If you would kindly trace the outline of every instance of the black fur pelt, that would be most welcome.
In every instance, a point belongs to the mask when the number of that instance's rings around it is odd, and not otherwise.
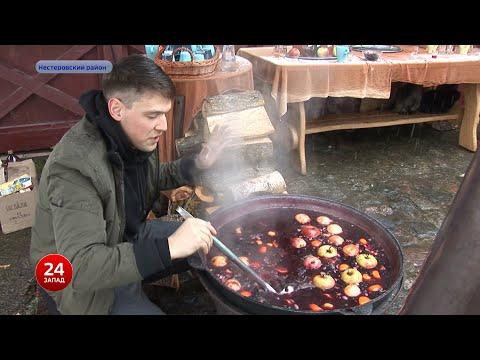
[[[421,104],[420,111],[424,113],[429,113],[433,114],[446,113],[452,108],[455,103],[460,97],[460,93],[457,89],[458,85],[448,84],[444,84],[446,85],[441,85],[432,90],[426,91],[423,96]]]
[[[393,111],[403,115],[408,115],[417,112],[420,108],[423,92],[423,87],[420,85],[406,83],[400,85],[396,92],[394,104]]]

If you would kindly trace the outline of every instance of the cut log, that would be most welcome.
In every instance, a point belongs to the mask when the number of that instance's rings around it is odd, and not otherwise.
[[[205,139],[206,136],[208,136],[208,128],[207,123],[201,112],[199,112],[195,117],[193,121],[193,128],[196,134],[197,133],[201,137]]]
[[[268,174],[276,170],[270,166],[265,168],[247,168],[237,169],[237,171],[231,171],[230,169],[222,168],[213,168],[209,171],[202,174],[199,179],[199,184],[209,189],[213,193],[217,195],[223,193],[228,185],[242,182]]]
[[[170,194],[170,200],[174,202],[182,201],[188,199],[193,194],[193,190],[191,187],[187,186],[183,186],[181,187],[173,190]]]
[[[250,139],[268,136],[272,134],[275,130],[264,107],[261,106],[240,111],[208,116],[206,118],[209,133],[211,133],[216,126],[228,125],[232,138],[239,138]]]
[[[223,114],[225,113],[241,111],[247,109],[257,107],[263,107],[265,103],[262,95],[259,91],[253,90],[240,92],[222,95],[218,95],[206,98],[202,105],[202,112],[204,119],[209,116]]]
[[[215,197],[204,187],[200,186],[196,186],[195,189],[195,193],[200,200],[204,202],[211,203],[214,201]]]
[[[228,185],[225,192],[226,194],[226,198],[235,201],[241,200],[255,194],[263,194],[267,193],[276,194],[280,194],[286,191],[286,184],[284,178],[277,170],[268,174],[262,176],[237,183]]]
[[[198,134],[187,137],[183,137],[175,140],[175,144],[178,158],[179,158],[195,153],[199,153],[202,148],[202,145],[204,141],[202,137]]]
[[[237,139],[240,140],[226,147],[225,150],[219,158],[213,168],[229,168],[233,171],[238,171],[238,169],[246,167],[265,167],[272,164],[273,160],[273,145],[271,140],[268,137],[246,140]]]

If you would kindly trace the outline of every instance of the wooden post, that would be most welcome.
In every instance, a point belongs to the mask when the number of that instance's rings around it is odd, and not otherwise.
[[[300,170],[302,175],[306,175],[306,168],[305,147],[306,125],[305,110],[304,101],[298,103],[299,114],[298,121],[298,150],[300,162]]]
[[[464,113],[461,125],[460,131],[459,144],[463,147],[471,151],[477,151],[477,127],[479,122],[480,106],[480,84],[463,84],[464,94]]]

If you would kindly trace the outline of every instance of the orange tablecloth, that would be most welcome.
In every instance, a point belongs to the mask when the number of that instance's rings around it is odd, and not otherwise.
[[[237,52],[252,62],[254,75],[265,82],[272,85],[271,94],[275,100],[278,112],[282,117],[287,111],[287,104],[304,101],[314,97],[329,97],[390,98],[391,82],[408,82],[428,86],[444,84],[480,83],[480,55],[439,55],[435,60],[422,49],[416,58],[411,57],[412,46],[400,46],[404,51],[399,53],[383,54],[378,62],[368,62],[362,59],[362,53],[354,51],[350,62],[342,63],[313,60],[304,60],[284,58],[277,58],[273,56],[273,47],[243,48]]]
[[[196,114],[200,111],[203,101],[206,97],[221,94],[231,89],[246,90],[253,90],[253,79],[252,64],[243,57],[237,56],[237,61],[239,65],[238,70],[230,72],[222,71],[219,64],[215,73],[209,76],[189,78],[181,77],[171,77],[176,87],[176,94],[185,96],[184,118],[182,127],[183,131],[182,136],[188,131]],[[168,130],[162,136],[159,143],[160,158],[162,162],[172,161],[176,158],[173,115],[175,110],[172,105],[172,109],[167,115]]]

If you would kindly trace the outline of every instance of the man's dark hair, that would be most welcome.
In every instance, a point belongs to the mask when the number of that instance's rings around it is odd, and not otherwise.
[[[175,87],[169,76],[149,58],[143,55],[135,54],[123,58],[114,64],[111,72],[104,75],[102,85],[104,97],[108,100],[113,97],[119,97],[128,108],[146,92],[155,92],[159,93],[166,98],[172,100],[175,95]]]

